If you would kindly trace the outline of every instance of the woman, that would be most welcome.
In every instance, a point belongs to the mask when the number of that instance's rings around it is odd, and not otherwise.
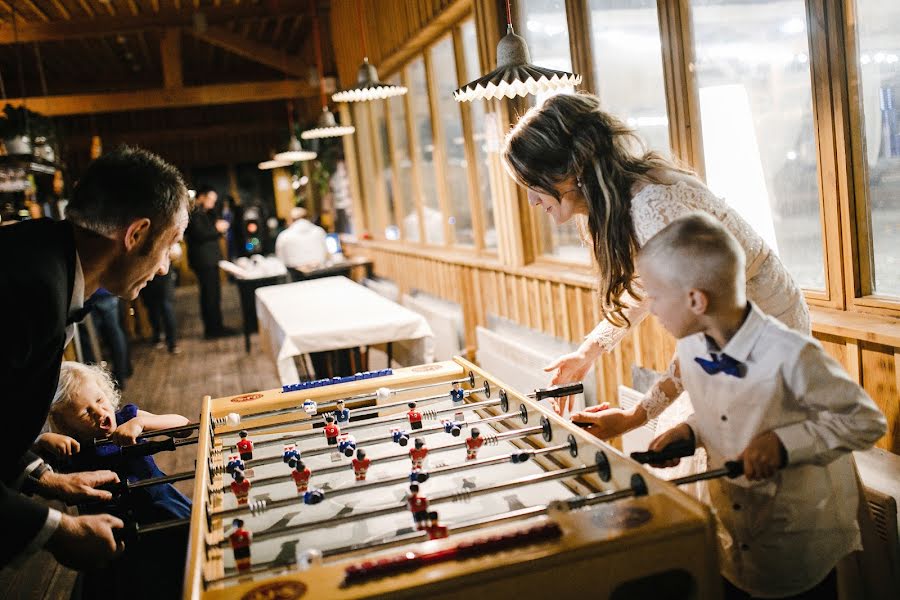
[[[698,178],[655,153],[646,151],[634,133],[618,119],[602,111],[597,96],[583,93],[555,95],[539,106],[531,109],[509,133],[504,150],[505,166],[516,181],[528,189],[529,202],[544,209],[560,225],[575,217],[582,219],[600,273],[599,292],[603,321],[588,335],[577,351],[558,358],[545,369],[553,374],[552,384],[582,380],[601,353],[611,351],[634,325],[648,314],[635,273],[634,254],[647,240],[673,220],[690,212],[703,211],[718,219],[739,240],[747,257],[747,297],[763,310],[799,332],[810,334],[809,313],[801,291],[776,255],[734,209],[713,194]],[[668,370],[633,410],[610,409],[605,405],[595,406],[571,416],[575,421],[592,423],[588,430],[602,438],[610,438],[640,426],[663,412],[682,392],[677,363],[673,360]],[[556,406],[560,415],[573,405],[571,399]]]

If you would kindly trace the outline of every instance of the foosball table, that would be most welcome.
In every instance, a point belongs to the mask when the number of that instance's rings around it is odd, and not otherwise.
[[[524,395],[459,357],[453,361],[376,372],[203,401],[184,593],[184,598],[265,599],[403,597],[453,598],[473,594],[494,598],[538,598],[589,593],[591,598],[718,598],[720,594],[714,523],[709,508],[545,407],[542,399],[580,391],[580,386],[561,386]]]

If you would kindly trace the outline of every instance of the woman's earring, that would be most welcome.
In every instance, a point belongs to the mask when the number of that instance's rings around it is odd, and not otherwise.
[[[583,187],[580,177],[576,177],[577,188],[578,186],[579,188]]]

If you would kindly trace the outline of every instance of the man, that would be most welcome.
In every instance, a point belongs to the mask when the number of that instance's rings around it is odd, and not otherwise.
[[[290,214],[292,221],[291,225],[279,234],[276,240],[275,249],[276,256],[289,268],[294,268],[305,265],[320,265],[326,262],[328,254],[326,244],[326,233],[324,229],[315,225],[306,219],[307,211],[301,207],[294,207]]]
[[[67,207],[66,221],[37,220],[0,228],[0,314],[4,315],[3,342],[0,346],[0,377],[4,406],[14,408],[4,432],[5,461],[0,466],[0,510],[8,524],[5,542],[0,548],[0,566],[44,546],[63,564],[78,569],[99,567],[124,547],[114,539],[113,530],[124,525],[111,515],[68,516],[18,493],[19,489],[73,503],[92,499],[111,500],[111,493],[95,488],[118,480],[110,470],[66,475],[55,473],[28,449],[43,428],[57,385],[63,350],[74,334],[73,322],[82,318],[85,299],[101,287],[122,298],[133,299],[153,276],[168,272],[168,247],[180,240],[187,223],[187,191],[178,171],[155,155],[139,149],[123,147],[94,161],[86,170]]]
[[[224,327],[221,306],[221,287],[218,263],[223,257],[219,245],[220,238],[229,228],[229,223],[225,220],[216,218],[214,211],[218,195],[208,184],[198,188],[195,198],[194,208],[191,212],[189,225],[185,234],[188,250],[188,262],[197,277],[200,293],[200,306],[205,338],[210,339],[232,335],[235,331]]]

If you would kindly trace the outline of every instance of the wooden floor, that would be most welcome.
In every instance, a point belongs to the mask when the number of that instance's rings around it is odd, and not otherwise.
[[[192,286],[177,289],[175,306],[181,354],[175,355],[155,348],[147,341],[136,341],[131,344],[133,376],[129,379],[122,399],[123,403],[135,403],[142,409],[155,413],[175,412],[195,421],[199,416],[200,402],[205,394],[215,397],[276,387],[280,385],[274,364],[259,348],[257,333],[251,337],[251,354],[245,353],[243,336],[204,341],[199,313],[198,290]],[[39,552],[16,569],[6,568],[0,572],[0,598],[64,600],[68,598],[75,580],[75,573],[59,565],[48,552]],[[157,464],[168,474],[194,469],[197,446],[188,444],[171,453],[161,453],[155,456]],[[223,312],[226,324],[236,329],[241,325],[237,290],[232,284],[223,284]],[[190,497],[192,488],[192,481],[178,483],[179,488]]]

